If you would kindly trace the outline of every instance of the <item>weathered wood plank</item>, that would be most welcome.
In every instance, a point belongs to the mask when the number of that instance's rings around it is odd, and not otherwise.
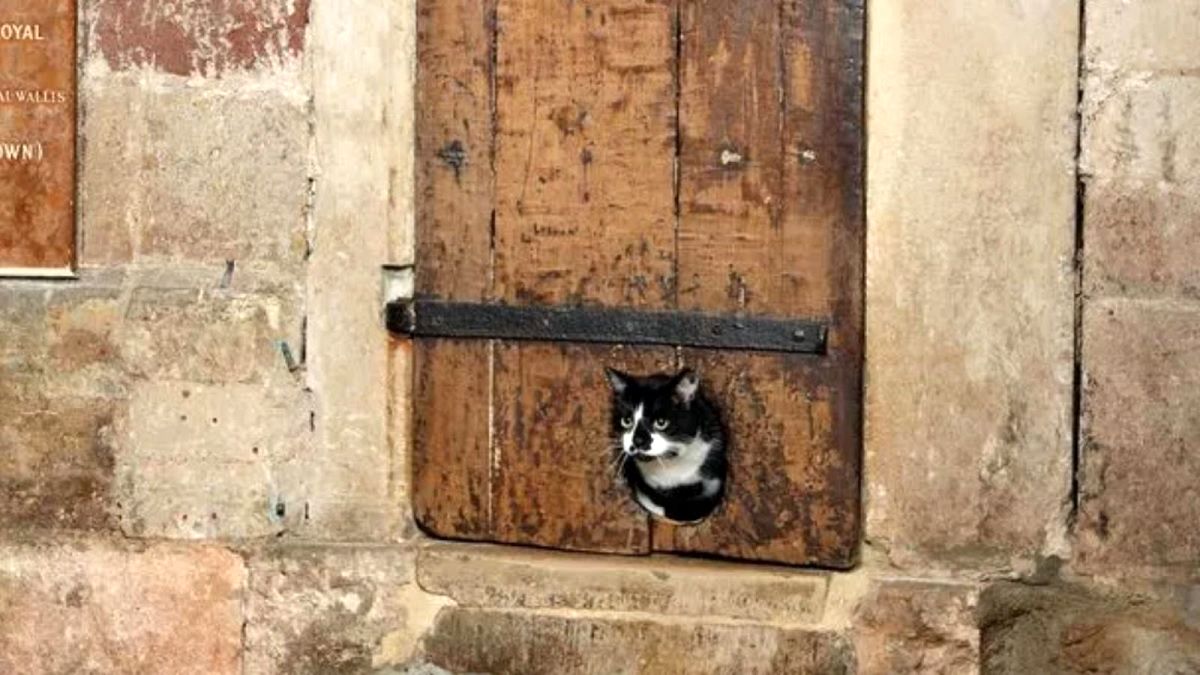
[[[492,383],[489,365],[491,347],[488,341],[420,340],[414,352],[414,402],[411,487],[414,515],[420,527],[437,536],[456,539],[487,539],[491,533],[492,502],[490,424],[489,411]]]
[[[840,267],[846,259],[861,259],[862,131],[862,5],[852,0],[684,0],[680,111],[681,161],[679,253],[681,308],[724,309],[798,316],[826,316],[835,311],[834,300],[845,294]]]
[[[498,298],[521,303],[593,303],[639,307],[667,307],[674,297],[674,0],[601,0],[580,3],[557,0],[501,0],[498,8],[501,39],[499,51],[495,277]]]
[[[862,11],[855,0],[761,0],[749,2],[685,0],[681,104],[682,156],[680,242],[681,307],[831,318],[830,353],[822,358],[685,351],[687,361],[697,363],[728,408],[734,457],[728,502],[712,519],[697,527],[654,526],[654,548],[787,563],[845,567],[854,560],[859,528],[862,254]]]
[[[497,9],[501,33],[497,86],[495,277],[497,298],[520,304],[597,304],[648,308],[669,307],[674,295],[674,6],[672,1],[611,0],[570,4],[555,0],[501,0]],[[495,538],[500,541],[596,551],[645,552],[649,545],[647,520],[614,481],[608,463],[608,386],[601,373],[604,363],[651,368],[646,358],[670,367],[671,349],[631,350],[537,344],[501,346],[496,355],[496,411]]]
[[[647,552],[649,545],[647,516],[629,498],[628,489],[616,479],[609,436],[611,391],[603,371],[605,365],[640,373],[672,369],[675,352],[668,348],[634,349],[617,347],[524,343],[510,343],[497,347],[496,414],[495,536],[498,541],[580,550],[631,553]]]
[[[453,299],[482,300],[490,296],[491,227],[494,199],[493,142],[493,48],[495,0],[418,0],[418,63],[416,83],[416,151],[417,155],[416,280],[418,292]]]
[[[494,206],[494,0],[418,0],[418,49],[416,124],[417,181],[416,206],[416,292],[460,300],[487,300],[491,292],[491,230]],[[414,418],[412,452],[412,495],[414,514],[419,524],[431,533],[448,538],[487,539],[491,531],[490,439],[491,351],[487,341],[420,340],[414,354]]]
[[[844,348],[860,351],[862,315],[864,239],[863,168],[865,163],[863,101],[864,89],[863,34],[865,25],[862,0],[783,0],[784,89],[782,99],[784,111],[784,195],[781,212],[781,294],[789,311],[799,315],[821,316],[836,315],[839,326],[837,339]]]
[[[780,228],[780,211],[785,198],[782,188],[783,153],[782,141],[780,12],[779,0],[683,0],[681,13],[680,128],[679,308],[791,314],[790,300],[781,294],[784,235]]]
[[[854,561],[859,528],[857,447],[842,446],[839,429],[845,429],[845,414],[837,406],[848,397],[832,388],[820,359],[787,355],[733,355],[718,352],[685,350],[685,363],[697,369],[710,396],[722,407],[730,439],[731,470],[726,502],[708,519],[697,526],[675,526],[655,520],[652,537],[655,550],[705,553],[727,557],[792,564],[813,564],[832,567],[849,567]]]

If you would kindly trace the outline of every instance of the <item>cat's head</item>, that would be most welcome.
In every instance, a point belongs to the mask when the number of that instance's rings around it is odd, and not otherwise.
[[[669,458],[678,455],[700,437],[704,411],[696,405],[700,384],[698,376],[689,368],[674,375],[658,374],[640,377],[605,368],[613,393],[612,420],[612,438],[619,440],[621,451],[637,459]]]

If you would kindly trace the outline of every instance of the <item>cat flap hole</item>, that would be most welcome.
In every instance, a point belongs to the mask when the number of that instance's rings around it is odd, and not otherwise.
[[[703,387],[699,374],[689,367],[673,373],[658,373],[641,376],[606,367],[605,373],[612,390],[610,434],[614,478],[627,490],[631,500],[653,517],[680,524],[695,524],[708,517],[723,501],[728,479],[728,454],[730,445],[720,409]]]

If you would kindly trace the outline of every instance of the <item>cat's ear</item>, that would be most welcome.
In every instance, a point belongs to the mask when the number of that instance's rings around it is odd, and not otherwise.
[[[694,399],[699,387],[699,377],[691,368],[686,368],[676,376],[674,391],[676,399],[685,405],[690,404]]]
[[[625,393],[629,386],[630,376],[612,368],[606,367],[605,373],[611,387],[615,393],[619,395]]]

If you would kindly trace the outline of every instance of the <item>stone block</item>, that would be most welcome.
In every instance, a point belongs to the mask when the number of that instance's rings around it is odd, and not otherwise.
[[[140,484],[134,479],[165,480],[162,463],[131,468],[134,456],[163,458],[179,447],[193,452],[220,442],[222,457],[240,457],[230,440],[238,431],[230,428],[225,439],[214,440],[210,429],[164,428],[159,417],[153,451],[143,456],[127,449],[145,449],[146,438],[129,438],[129,395],[133,386],[155,387],[142,381],[192,381],[177,388],[205,388],[205,383],[255,383],[264,394],[233,396],[237,403],[270,407],[236,410],[245,430],[272,427],[292,445],[304,442],[311,410],[296,411],[288,406],[306,406],[300,385],[281,352],[280,344],[290,343],[294,362],[302,358],[298,298],[294,295],[177,288],[163,289],[139,284],[180,279],[87,278],[68,287],[25,286],[6,290],[0,311],[0,481],[5,489],[0,497],[0,528],[98,529],[113,526],[118,510],[138,517],[125,523],[142,522],[149,494],[168,499],[176,517],[199,515],[192,507],[210,502],[197,496],[213,488],[179,467],[218,469],[207,454],[178,455],[176,483]],[[221,494],[227,497],[253,484],[245,499],[260,500],[265,514],[268,499],[260,494],[268,483],[261,471],[252,477],[241,474]],[[186,530],[192,534],[221,532],[212,518],[225,510],[220,497],[204,510],[204,523],[192,521]],[[135,416],[137,431],[146,432],[147,398],[141,396]],[[114,453],[121,449],[123,480],[116,481]],[[210,400],[204,405],[222,415],[230,410]],[[291,428],[281,432],[279,415],[290,415]],[[166,398],[153,402],[160,410],[174,402]],[[287,519],[278,518],[268,530],[275,532]],[[303,514],[303,500],[293,515]]]
[[[1193,132],[1200,123],[1200,78],[1193,75],[1166,75],[1145,79],[1122,79],[1111,81],[1094,75],[1085,82],[1084,117],[1081,169],[1089,178],[1089,186],[1094,181],[1121,181],[1120,189],[1170,186],[1194,191],[1200,187],[1200,135]]]
[[[0,547],[0,673],[103,673],[115,675],[241,675],[242,605],[246,579],[243,563],[240,557],[220,548],[159,546],[125,550],[98,543],[66,542],[34,545],[8,544]]]
[[[112,400],[80,397],[49,398],[42,391],[40,378],[0,377],[0,529],[105,529],[114,523],[109,496],[114,474],[113,421],[118,404]]]
[[[177,75],[217,75],[227,71],[276,66],[283,61],[297,59],[303,50],[310,0],[205,0],[183,3],[164,3],[153,0],[100,0],[90,4],[88,16],[96,46],[114,69],[149,67]]]
[[[321,169],[315,178],[312,205],[313,248],[307,266],[308,365],[305,382],[314,391],[318,412],[313,459],[322,466],[323,509],[313,511],[312,528],[333,537],[375,541],[398,540],[415,532],[407,514],[405,463],[396,453],[403,448],[385,411],[408,402],[394,399],[389,380],[389,338],[382,319],[384,266],[407,262],[400,249],[412,234],[411,200],[412,196],[412,80],[416,15],[413,0],[380,3],[372,0],[314,3],[309,33],[312,83],[315,164]]]
[[[1108,577],[1132,576],[1175,577],[1192,582],[1200,580],[1200,476],[1200,350],[1200,308],[1188,301],[1116,300],[1092,301],[1085,306],[1083,329],[1084,413],[1081,476],[1081,508],[1078,526],[1078,563],[1087,573]]]
[[[866,540],[887,552],[893,564],[915,568],[939,565],[999,569],[1027,566],[1037,553],[1063,547],[1070,486],[1074,300],[1074,237],[1078,6],[1073,2],[953,3],[902,0],[872,3],[869,24],[868,104],[869,142],[865,443]]]
[[[910,673],[975,674],[980,672],[979,637],[975,614],[979,593],[978,587],[971,584],[879,579],[872,582],[870,591],[859,604],[854,621],[858,671],[862,675],[901,675]]]
[[[1200,672],[1200,630],[1188,626],[1181,615],[1169,607],[1143,601],[1134,603],[1086,593],[1079,589],[1053,586],[1035,587],[1001,583],[990,588],[980,597],[981,653],[985,673],[1037,673],[1041,675],[1100,673],[1115,675],[1150,675]]]
[[[1093,298],[1113,295],[1137,297],[1171,296],[1200,299],[1200,238],[1200,199],[1194,191],[1167,185],[1138,185],[1116,181],[1096,181],[1087,186],[1085,206],[1085,282],[1088,295]]]
[[[115,294],[94,288],[64,289],[34,286],[17,286],[0,291],[0,528],[103,529],[114,524],[109,496],[113,475],[113,421],[124,406],[114,380],[120,375],[109,360],[114,350],[112,334],[117,314]]]
[[[387,487],[388,492],[397,496],[400,508],[398,515],[403,523],[401,537],[406,539],[418,533],[409,497],[410,493],[411,471],[410,461],[412,449],[413,434],[412,427],[414,414],[412,396],[413,341],[401,338],[388,338],[388,355],[389,367],[387,385],[387,401],[388,441],[392,479]]]
[[[435,625],[424,640],[423,662],[457,673],[520,673],[524,675],[691,675],[746,675],[787,673],[791,675],[836,675],[854,672],[853,653],[845,639],[833,632],[779,628],[766,625],[684,621],[660,621],[609,614],[525,612],[448,607],[438,614]]]
[[[159,289],[142,287],[131,291],[120,336],[120,354],[130,375],[153,380],[180,380],[201,383],[296,382],[289,370],[298,368],[303,354],[299,297],[236,293],[202,289]]]
[[[118,336],[122,321],[122,303],[119,290],[110,288],[70,288],[54,293],[47,301],[46,316],[48,373],[56,375],[82,374],[85,378],[110,379],[120,360]]]
[[[1145,297],[1160,295],[1196,297],[1200,294],[1200,274],[1193,263],[1200,250],[1200,236],[1193,225],[1200,211],[1200,140],[1193,131],[1200,123],[1200,77],[1165,75],[1145,78],[1119,78],[1089,77],[1086,87],[1082,165],[1088,177],[1085,195],[1085,283],[1088,294]]]
[[[118,286],[83,282],[58,288],[46,297],[45,336],[43,354],[39,355],[41,376],[40,389],[49,398],[87,398],[108,399],[119,404],[127,399],[128,372],[121,351],[126,301],[124,291]]]
[[[300,548],[266,551],[253,557],[250,564],[250,594],[247,606],[246,653],[246,675],[363,673],[409,660],[421,635],[429,628],[437,612],[448,603],[444,598],[424,594],[413,582],[413,551],[400,548],[350,547]]]
[[[86,141],[81,157],[82,242],[80,256],[83,266],[133,262],[149,263],[208,263],[220,269],[231,260],[242,266],[269,266],[299,273],[307,251],[305,216],[309,198],[308,153],[310,136],[306,94],[297,76],[242,85],[212,83],[201,89],[169,82],[153,86],[134,76],[104,74],[83,79],[84,111],[82,136]]]
[[[24,289],[5,288],[0,290],[0,384],[7,379],[41,374],[45,368],[47,333],[45,291],[30,292]]]
[[[267,536],[302,528],[307,517],[306,489],[294,482],[295,468],[310,441],[310,409],[303,394],[238,384],[215,386],[182,382],[143,382],[134,386],[116,460],[122,530],[129,536],[194,538]]]
[[[354,457],[326,457],[313,452],[321,417],[311,394],[289,383],[281,386],[254,384],[209,384],[181,381],[134,381],[127,415],[121,418],[117,428],[116,487],[123,533],[132,537],[205,538],[244,538],[281,536],[339,541],[391,541],[379,532],[396,531],[403,516],[402,496],[394,495],[389,487],[394,479],[388,463],[377,464]]]
[[[1189,69],[1200,66],[1200,43],[1196,38],[1200,33],[1200,2],[1193,0],[1088,0],[1086,10],[1087,28],[1086,53],[1089,67],[1102,69],[1155,70]]]
[[[513,548],[459,544],[433,544],[422,549],[418,562],[418,577],[424,590],[448,596],[464,607],[645,612],[660,615],[752,620],[790,624],[820,622],[827,590],[826,575],[781,568],[738,565],[656,556],[650,560],[576,555]]]

